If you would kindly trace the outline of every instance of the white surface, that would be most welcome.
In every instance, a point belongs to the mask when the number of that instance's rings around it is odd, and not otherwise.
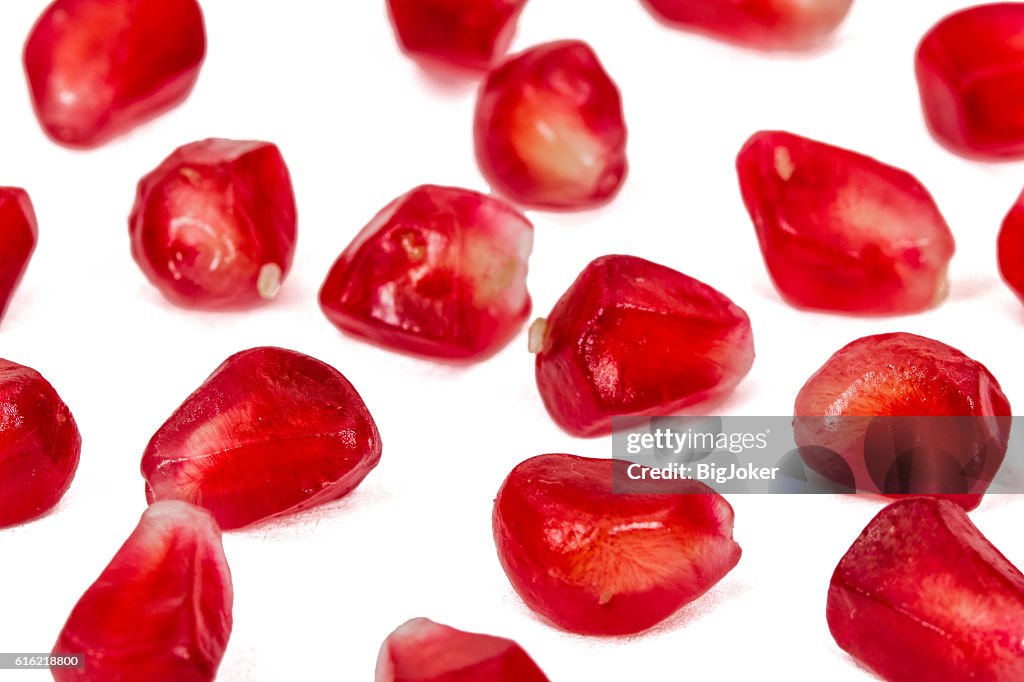
[[[250,346],[276,344],[309,353],[336,366],[357,386],[378,422],[384,443],[383,462],[349,499],[301,516],[224,537],[236,589],[235,624],[220,680],[371,680],[379,643],[394,627],[414,616],[516,638],[556,682],[767,679],[852,681],[870,678],[834,646],[823,619],[826,590],[835,563],[880,505],[873,500],[818,497],[732,497],[743,560],[712,592],[654,631],[631,639],[589,639],[562,633],[538,621],[517,599],[497,562],[490,533],[491,501],[506,473],[521,460],[546,451],[608,457],[609,441],[572,439],[553,425],[538,399],[524,333],[495,359],[461,371],[386,353],[343,336],[319,313],[315,295],[334,257],[381,206],[419,182],[486,188],[471,155],[472,86],[441,88],[398,52],[381,0],[328,3],[317,0],[206,0],[210,50],[197,90],[183,108],[92,154],[69,152],[45,140],[31,112],[20,64],[20,47],[44,1],[20,0],[0,5],[0,182],[29,189],[40,221],[40,245],[0,332],[0,356],[35,367],[53,383],[76,415],[84,442],[79,476],[54,514],[0,534],[0,651],[48,652],[71,608],[135,525],[145,503],[138,465],[146,441],[183,398],[227,355]],[[803,58],[765,56],[662,27],[636,1],[530,0],[514,48],[570,36],[590,41],[623,92],[630,135],[631,174],[620,197],[606,209],[582,215],[530,214],[538,231],[529,280],[537,314],[545,314],[586,262],[602,253],[626,252],[654,259],[715,285],[747,309],[752,319],[759,358],[723,413],[786,414],[805,378],[840,346],[861,335],[898,330],[929,334],[988,364],[1013,402],[1024,402],[1020,336],[1024,310],[996,276],[994,235],[1024,182],[1024,166],[973,164],[946,153],[930,139],[921,121],[911,61],[917,41],[935,20],[966,2],[859,0],[831,49]],[[958,240],[950,301],[928,314],[898,319],[855,319],[797,312],[782,304],[767,279],[733,174],[734,155],[748,135],[762,128],[782,128],[869,153],[917,174],[935,195]],[[274,304],[243,314],[201,314],[172,308],[148,285],[129,255],[127,220],[136,181],[178,145],[208,136],[266,139],[278,143],[293,173],[300,212],[300,234],[294,271]],[[1024,563],[1018,519],[1024,500],[989,497],[971,517],[1012,560]],[[0,672],[0,680],[45,680],[48,673]]]

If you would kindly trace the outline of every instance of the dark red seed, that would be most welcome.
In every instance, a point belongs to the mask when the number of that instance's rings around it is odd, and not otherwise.
[[[0,319],[2,319],[13,295],[24,274],[36,245],[38,234],[36,218],[30,198],[24,190],[18,188],[0,187]]]
[[[78,466],[81,447],[81,438],[72,414],[51,385],[35,370],[0,358],[0,528],[22,523],[40,516],[54,507],[69,488]]]

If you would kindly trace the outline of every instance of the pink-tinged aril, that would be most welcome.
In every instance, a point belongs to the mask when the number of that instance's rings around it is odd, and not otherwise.
[[[991,160],[1024,157],[1024,83],[1024,2],[1006,2],[971,7],[948,16],[931,29],[921,41],[916,54],[916,72],[925,119],[934,137],[949,150],[966,157]]]
[[[661,265],[632,256],[612,255],[598,258],[588,265],[554,307],[548,317],[536,320],[530,328],[530,350],[536,354],[536,383],[549,414],[565,430],[577,436],[596,436],[611,432],[613,417],[634,418],[666,414],[729,393],[750,370],[755,355],[750,320],[743,310],[715,288]]]
[[[171,302],[185,307],[209,309],[240,309],[275,298],[292,264],[297,236],[296,206],[289,172],[277,147],[268,142],[209,139],[181,146],[139,182],[130,224],[132,256],[152,284]]]
[[[521,330],[532,306],[525,282],[533,240],[533,226],[521,213],[504,202],[465,189],[422,185],[390,203],[363,229],[335,262],[320,292],[320,306],[330,321],[342,330],[385,347],[422,356],[465,362],[482,360],[501,349]]]
[[[377,427],[355,388],[336,369],[303,353],[263,346],[231,355],[171,416],[152,437],[144,453],[141,466],[149,502],[172,499],[183,500],[206,508],[224,529],[233,529],[337,500],[352,491],[379,462],[382,446]]]
[[[84,593],[72,611],[54,647],[53,655],[81,654],[85,665],[79,668],[53,668],[52,673],[56,682],[213,682],[231,633],[233,592],[229,568],[223,551],[220,530],[208,512],[183,502],[170,501],[153,504],[143,513],[139,524],[95,582]]]
[[[969,680],[992,682],[1016,682],[1024,678],[1024,575],[976,529],[964,511],[945,500],[915,498],[890,504],[871,521],[838,564],[830,582],[826,611],[828,626],[837,644],[862,664],[889,682],[959,682]]]
[[[93,148],[179,105],[187,98],[197,79],[206,51],[206,38],[202,13],[196,0],[56,0],[47,7],[31,31],[24,48],[24,65],[36,114],[46,133],[56,142],[75,148]]]
[[[81,439],[77,426],[68,408],[51,385],[35,370],[0,358],[0,528],[19,524],[42,515],[56,505],[70,486],[79,462]]]
[[[1024,194],[1022,194],[1004,220],[998,239],[998,254],[999,268],[1003,278],[1020,299],[1024,303]]]
[[[407,54],[431,68],[442,68],[473,72],[486,72],[507,52],[515,33],[518,18],[527,0],[388,0],[389,15],[400,45]]]
[[[949,498],[968,510],[977,506],[1005,457],[1011,425],[1011,408],[997,381],[983,364],[938,341],[904,332],[863,337],[839,350],[805,383],[795,401],[795,437],[807,465],[833,481],[846,476],[857,490],[891,495],[918,494]]]
[[[673,26],[702,33],[738,44],[768,50],[797,50],[811,48],[823,43],[844,20],[853,4],[853,0],[641,0],[662,21]]]
[[[863,315],[893,315],[919,312],[939,304],[947,293],[947,268],[955,249],[953,236],[930,194],[914,176],[866,156],[785,132],[770,131],[754,134],[739,153],[737,167],[742,195],[755,228],[767,269],[779,293],[789,304],[802,308]]]
[[[561,453],[536,456],[517,466],[504,481],[493,506],[493,532],[499,559],[513,587],[527,605],[563,629],[586,635],[620,635],[636,633],[656,625],[710,589],[738,563],[742,551],[732,537],[733,511],[727,501],[702,483],[691,480],[630,480],[625,460],[590,459]],[[629,486],[621,490],[614,486],[621,482]]]
[[[479,90],[474,126],[476,154],[481,170],[495,191],[520,204],[535,208],[568,210],[589,208],[607,202],[617,193],[627,175],[626,131],[619,92],[590,47],[581,41],[569,40],[539,45],[509,58],[487,75]]]
[[[27,268],[28,263],[37,243],[38,231],[36,219],[32,204],[28,195],[23,189],[10,187],[0,187],[0,321],[6,311],[11,299]]]
[[[467,632],[436,623],[425,618],[417,618],[407,622],[391,633],[382,645],[377,662],[374,682],[549,682],[547,678],[537,665],[517,643],[505,638]]]

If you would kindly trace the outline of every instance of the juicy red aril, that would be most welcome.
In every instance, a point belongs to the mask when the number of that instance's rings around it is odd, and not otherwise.
[[[376,425],[356,390],[337,370],[309,356],[280,348],[262,347],[240,352],[227,359],[172,415],[150,440],[142,460],[142,471],[147,484],[147,500],[179,499],[205,507],[226,530],[337,500],[353,490],[380,461],[381,442]]]
[[[627,462],[621,460],[591,459],[562,454],[548,454],[529,459],[512,470],[500,489],[494,506],[493,529],[499,559],[513,587],[529,606],[564,629],[583,634],[614,635],[635,633],[652,627],[711,588],[737,564],[742,550],[732,538],[733,510],[726,500],[698,481],[631,480],[628,493],[613,491],[613,476],[624,481]]]
[[[0,358],[0,528],[21,523],[37,517],[54,507],[70,486],[79,462],[81,439],[77,426],[68,408],[50,384],[35,370]]]
[[[969,157],[995,159],[1009,157],[1024,158],[1024,101],[1019,94],[1024,88],[1024,3],[1008,2],[977,6],[956,13],[940,21],[922,40],[916,53],[916,72],[925,119],[935,138],[950,150]]]
[[[1009,436],[1011,408],[995,377],[981,364],[942,342],[911,334],[895,333],[860,338],[838,351],[804,385],[795,401],[797,443],[802,446],[821,446],[835,452],[849,467],[858,490],[894,494],[920,492],[949,497],[967,509],[976,507],[1003,460]],[[805,454],[804,461],[826,477],[833,477],[829,462]]]
[[[453,67],[460,70],[486,71],[507,52],[515,33],[518,17],[527,0],[388,0],[388,8],[392,24],[402,48],[411,56],[433,66]]]
[[[743,198],[754,224],[768,271],[781,295],[795,307],[861,314],[902,314],[922,311],[940,302],[946,294],[946,270],[955,248],[952,234],[929,193],[912,175],[866,156],[784,132],[762,132],[754,135],[739,153],[737,166]]]
[[[527,262],[534,241],[531,222],[507,203],[463,189],[422,185],[386,206],[360,233],[334,264],[320,292],[320,304],[327,317],[340,329],[383,346],[420,355],[463,361],[481,360],[505,346],[522,328],[532,305],[526,286]]]
[[[28,194],[20,188],[0,187],[0,318],[1,320],[23,275],[36,245],[38,232],[36,218]]]
[[[881,511],[868,525],[837,566],[828,590],[827,617],[830,631],[841,648],[889,682],[980,680],[1011,682],[1024,678],[1024,576],[986,539],[959,507],[943,500],[916,498],[893,503]]]
[[[480,87],[475,115],[475,150],[481,170],[496,191],[525,206],[556,209],[581,209],[607,202],[617,193],[626,175],[626,132],[619,92],[588,45],[579,41],[561,41],[537,46],[508,59],[491,72]]]
[[[998,254],[1000,271],[1004,279],[1024,303],[1024,194],[1022,194],[1003,222],[998,240]]]
[[[84,654],[84,668],[54,668],[52,672],[57,682],[118,682],[130,680],[153,682],[213,682],[232,629],[232,587],[230,573],[222,547],[220,530],[207,512],[178,500],[153,504],[144,512],[138,526],[73,609],[54,647],[53,655]]]
[[[385,640],[378,658],[374,681],[380,682],[549,682],[547,678],[537,665],[516,642],[501,637],[465,632],[418,617],[402,625]]]
[[[598,258],[587,266],[545,319],[536,320],[530,330],[530,345],[536,356],[536,380],[542,399],[553,419],[568,432],[584,437],[612,432],[612,417],[638,417],[663,414],[728,393],[748,373],[754,358],[752,331],[747,314],[723,294],[709,286],[669,268],[632,256],[615,255]]]
[[[853,4],[852,0],[643,0],[644,4],[659,18],[669,24],[700,32],[736,43],[764,49],[804,49],[821,43],[841,24]]]
[[[46,9],[33,28],[24,48],[24,64],[37,117],[48,135],[56,141],[69,146],[87,148],[97,146],[182,103],[192,91],[205,55],[206,41],[202,13],[196,0],[56,0]]]
[[[210,139],[181,146],[157,168],[140,180],[130,222],[132,255],[146,276],[170,301],[183,306],[214,309],[246,307],[275,297],[291,266],[297,237],[296,208],[289,172],[276,146],[265,142]]]

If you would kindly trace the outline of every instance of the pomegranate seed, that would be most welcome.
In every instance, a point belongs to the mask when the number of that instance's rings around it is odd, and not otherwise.
[[[1003,222],[998,241],[999,268],[1003,277],[1020,299],[1024,302],[1024,194],[1022,194]]]
[[[267,142],[211,139],[180,146],[160,166],[140,180],[130,222],[132,254],[144,273],[169,301],[182,306],[215,309],[247,307],[275,297],[292,264],[296,239],[296,207],[288,169],[276,146]]]
[[[504,202],[463,189],[423,185],[390,203],[362,231],[335,262],[320,292],[320,305],[331,322],[344,331],[386,347],[425,356],[464,361],[479,361],[504,347],[520,331],[532,307],[526,285],[527,261],[532,249],[533,229],[527,218]]]
[[[0,528],[22,523],[44,514],[55,506],[70,486],[79,462],[81,439],[77,426],[68,408],[51,385],[35,370],[0,358]]]
[[[24,190],[18,188],[0,187],[0,264],[0,320],[6,311],[14,292],[21,280],[36,245],[38,233],[36,218],[30,198]]]
[[[1011,408],[996,379],[981,363],[938,341],[904,332],[860,338],[838,351],[804,385],[795,402],[797,440],[800,445],[821,445],[837,453],[852,470],[858,491],[914,493],[913,488],[930,493],[950,492],[948,497],[968,509],[976,507],[1003,460],[1009,437]],[[824,476],[830,476],[829,465],[804,453],[805,462]],[[887,483],[902,465],[906,471],[913,462],[912,476],[922,477],[908,483],[904,478]],[[897,459],[903,450],[911,460]],[[857,417],[876,417],[893,419],[849,419]]]
[[[926,122],[937,140],[953,152],[970,157],[985,159],[1024,157],[1024,101],[1018,93],[1024,88],[1024,3],[1007,2],[977,6],[955,13],[939,22],[923,39],[916,54],[916,72]]]
[[[388,0],[389,14],[399,42],[406,53],[430,66],[472,71],[487,71],[507,52],[514,36],[519,15],[526,4],[526,0]]]
[[[579,41],[560,41],[537,46],[508,59],[489,74],[481,86],[475,114],[476,155],[482,171],[495,190],[524,206],[553,209],[582,209],[605,203],[617,193],[626,175],[626,132],[619,92],[588,45]]]
[[[84,654],[85,669],[52,669],[56,682],[118,682],[126,680],[145,680],[149,682],[213,682],[232,629],[232,583],[221,541],[221,533],[210,514],[184,502],[170,501],[153,505],[144,512],[138,526],[73,609],[55,645],[54,655]]]
[[[187,98],[195,83],[205,55],[206,41],[202,13],[196,0],[56,0],[50,4],[34,26],[24,48],[24,64],[36,113],[46,133],[55,141],[71,147],[93,148],[177,106]]]
[[[912,175],[865,156],[784,132],[759,132],[748,141],[738,156],[737,166],[743,198],[755,226],[767,268],[780,294],[792,305],[803,308],[862,314],[901,314],[919,312],[937,304],[947,295],[946,270],[955,249],[953,236],[929,193]]]
[[[402,625],[386,639],[381,649],[376,668],[375,682],[549,682],[547,678],[537,665],[516,642],[501,637],[465,632],[418,617]]]
[[[638,417],[665,414],[730,392],[749,371],[754,357],[752,330],[746,313],[725,296],[709,286],[666,267],[636,257],[615,255],[599,258],[589,264],[554,307],[547,319],[536,320],[530,330],[531,351],[536,353],[536,380],[542,399],[553,419],[565,430],[578,436],[594,436],[612,432],[612,417]]]
[[[963,510],[947,501],[919,498],[895,502],[881,511],[868,525],[837,566],[828,591],[827,616],[830,631],[841,648],[889,682],[980,680],[1003,682],[1024,679],[1024,576],[980,533]]]
[[[493,528],[499,559],[513,587],[530,607],[564,629],[583,634],[612,635],[637,633],[655,625],[710,589],[737,564],[742,550],[732,538],[733,510],[726,500],[698,481],[630,481],[630,494],[613,493],[613,475],[625,478],[625,460],[591,459],[564,454],[549,454],[531,458],[515,468],[502,485],[494,505]]]
[[[150,440],[141,462],[149,500],[181,499],[207,508],[224,529],[232,529],[336,500],[353,490],[379,462],[382,445],[375,423],[356,390],[337,370],[311,357],[289,350],[262,346],[230,356],[169,418]]]
[[[845,18],[854,0],[740,0],[643,0],[644,4],[660,19],[668,24],[696,31],[739,44],[769,50],[793,50],[814,47],[827,39]]]

